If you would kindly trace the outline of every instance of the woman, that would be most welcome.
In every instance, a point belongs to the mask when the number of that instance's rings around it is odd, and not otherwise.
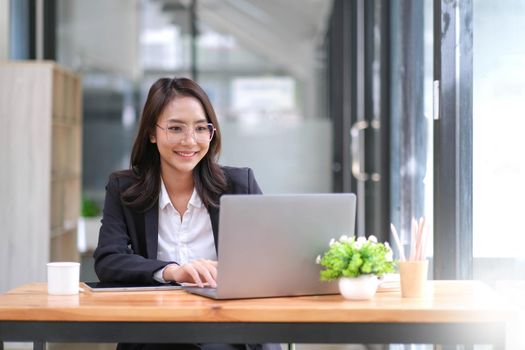
[[[134,282],[148,283],[189,282],[202,286],[206,284],[216,287],[219,201],[222,194],[260,194],[261,192],[250,168],[220,167],[217,162],[221,144],[221,136],[215,112],[205,92],[192,80],[184,78],[169,79],[164,77],[153,84],[147,97],[131,157],[131,169],[111,174],[106,190],[106,196],[98,246],[94,253],[96,273],[101,281]],[[188,344],[141,344],[119,344],[119,349],[201,348],[220,349],[245,348],[245,345],[211,344],[198,345]]]

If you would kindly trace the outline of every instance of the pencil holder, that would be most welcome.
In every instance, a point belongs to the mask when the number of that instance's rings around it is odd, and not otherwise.
[[[404,298],[420,298],[425,295],[426,285],[428,274],[428,260],[414,260],[412,261],[400,261],[399,266],[401,290],[401,296]]]

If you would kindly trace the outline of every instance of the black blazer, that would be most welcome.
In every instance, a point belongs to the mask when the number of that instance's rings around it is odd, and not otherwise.
[[[95,270],[100,281],[156,283],[153,277],[154,272],[173,262],[168,262],[157,260],[158,237],[158,203],[147,211],[142,213],[122,204],[120,195],[134,182],[133,177],[116,173],[112,174],[106,187],[106,194],[98,245],[94,253],[95,263]],[[229,185],[227,190],[222,194],[262,194],[261,190],[258,185],[250,168],[223,167]],[[216,250],[218,235],[219,208],[209,207],[208,211],[210,215]]]

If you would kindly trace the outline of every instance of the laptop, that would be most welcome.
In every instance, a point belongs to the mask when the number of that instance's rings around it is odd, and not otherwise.
[[[219,224],[217,288],[183,287],[186,291],[216,299],[233,299],[309,295],[332,294],[338,293],[336,282],[321,282],[319,276],[321,266],[316,264],[316,257],[326,251],[332,238],[338,239],[342,235],[350,236],[354,234],[356,203],[356,195],[349,193],[337,194],[296,194],[274,195],[225,195],[221,197]]]

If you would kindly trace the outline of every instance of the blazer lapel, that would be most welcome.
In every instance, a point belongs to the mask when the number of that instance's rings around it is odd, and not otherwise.
[[[145,214],[145,233],[146,239],[147,257],[151,259],[157,259],[158,241],[158,204],[149,209]]]
[[[210,217],[212,228],[214,238],[215,246],[216,253],[218,253],[218,234],[219,214],[219,209],[220,208],[211,206],[207,208],[209,209],[208,210]]]

